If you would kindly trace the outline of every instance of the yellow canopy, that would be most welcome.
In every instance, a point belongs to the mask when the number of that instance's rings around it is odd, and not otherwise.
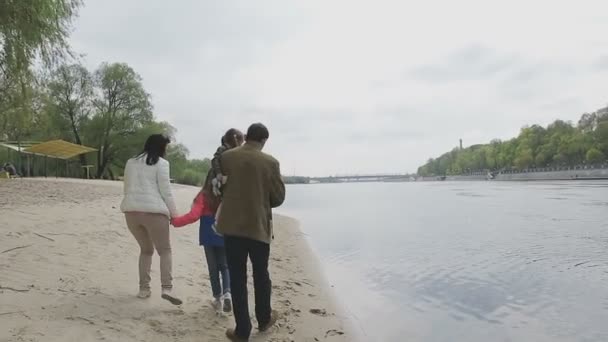
[[[97,151],[96,149],[81,145],[75,144],[61,140],[54,140],[34,145],[25,149],[24,152],[48,156],[53,158],[64,159],[69,159],[79,155],[92,152]]]

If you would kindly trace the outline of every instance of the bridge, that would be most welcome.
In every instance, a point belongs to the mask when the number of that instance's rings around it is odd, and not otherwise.
[[[329,183],[354,182],[377,182],[400,181],[409,181],[412,176],[409,174],[400,174],[385,173],[381,174],[356,174],[338,175],[326,177],[311,177],[310,182]]]

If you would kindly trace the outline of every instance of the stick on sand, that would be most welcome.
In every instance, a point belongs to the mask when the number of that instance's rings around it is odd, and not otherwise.
[[[36,235],[43,238],[53,242],[55,242],[55,240],[51,238],[45,236],[41,234],[35,233],[34,234]]]
[[[8,253],[8,252],[20,249],[25,248],[32,246],[33,245],[24,245],[26,246],[21,246],[12,248],[4,251],[0,253],[1,254]]]

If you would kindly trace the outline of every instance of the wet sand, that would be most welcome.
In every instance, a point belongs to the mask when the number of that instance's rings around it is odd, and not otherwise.
[[[137,263],[139,248],[127,229],[119,207],[122,194],[122,182],[42,179],[0,180],[0,341],[147,341],[226,341],[224,334],[226,328],[234,326],[232,315],[218,315],[211,306],[211,291],[202,249],[198,244],[198,224],[172,230],[174,284],[176,292],[184,301],[183,306],[174,306],[160,298],[158,255],[154,256],[152,271],[153,297],[144,301],[135,297],[138,288]],[[273,306],[282,316],[277,325],[262,335],[255,330],[250,341],[353,341],[346,329],[346,319],[337,312],[328,287],[319,270],[319,266],[295,220],[277,215],[275,219],[275,240],[271,249],[271,274],[273,281]],[[187,211],[198,188],[174,185],[174,193],[180,211]],[[253,313],[253,291],[250,283],[250,305]]]

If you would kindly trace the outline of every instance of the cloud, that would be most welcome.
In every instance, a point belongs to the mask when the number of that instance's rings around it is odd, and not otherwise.
[[[413,171],[428,158],[452,149],[461,137],[467,145],[512,137],[523,125],[537,123],[546,124],[557,118],[576,121],[579,113],[595,110],[607,102],[603,85],[607,76],[608,38],[603,34],[608,27],[603,17],[607,4],[592,0],[582,6],[569,2],[515,0],[505,3],[476,0],[451,1],[399,1],[381,0],[374,2],[308,0],[304,2],[284,0],[168,1],[150,0],[143,7],[138,0],[86,1],[71,41],[77,52],[86,54],[85,63],[92,69],[104,61],[126,62],[142,75],[147,90],[152,94],[157,116],[178,128],[178,139],[189,147],[193,157],[211,156],[223,132],[232,126],[245,130],[251,122],[263,121],[272,129],[268,150],[279,158],[287,171],[313,175],[372,172]]]
[[[515,57],[507,55],[502,55],[482,45],[471,45],[446,56],[444,61],[436,64],[429,64],[417,67],[409,71],[405,74],[405,78],[436,83],[450,82],[486,79],[495,76],[516,66],[517,61]]]
[[[597,58],[592,67],[594,70],[599,71],[604,71],[608,70],[608,55],[604,55]]]

